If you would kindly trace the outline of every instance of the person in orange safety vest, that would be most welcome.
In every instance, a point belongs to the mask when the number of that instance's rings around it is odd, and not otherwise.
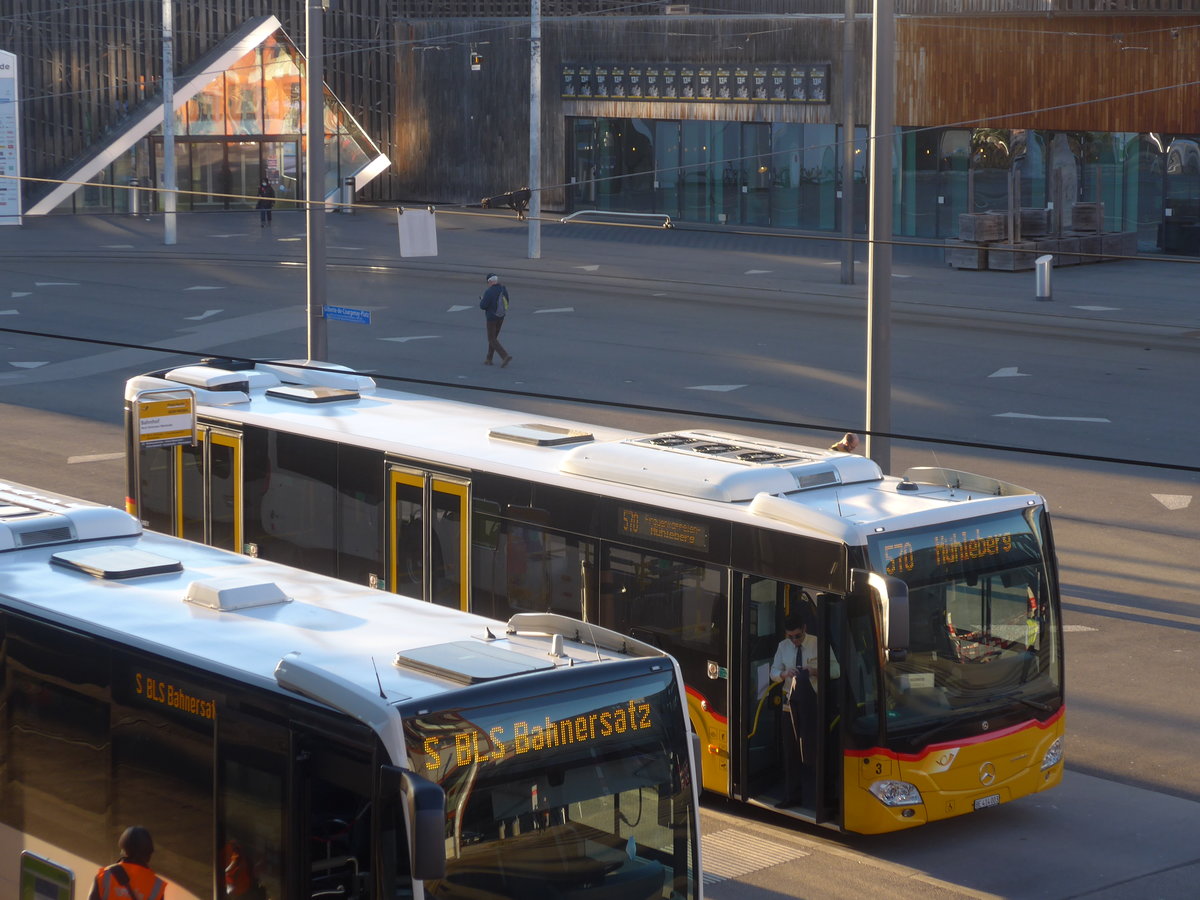
[[[120,854],[118,862],[100,869],[94,880],[88,900],[164,900],[166,883],[153,872],[149,865],[154,849],[153,841],[148,830],[140,826],[132,826],[124,831],[118,842]]]

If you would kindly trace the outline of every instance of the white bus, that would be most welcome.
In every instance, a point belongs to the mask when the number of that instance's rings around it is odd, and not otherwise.
[[[1062,637],[1057,570],[1045,501],[1031,490],[947,469],[914,469],[896,478],[860,456],[712,431],[679,429],[646,435],[380,388],[371,379],[336,367],[213,361],[134,378],[126,385],[130,507],[149,527],[500,619],[527,611],[571,615],[658,646],[679,660],[687,687],[690,722],[700,739],[703,788],[844,830],[875,834],[985,808],[1052,787],[1061,781],[1064,717]],[[770,667],[790,620],[799,615],[820,644],[819,674],[802,747],[802,790],[784,776],[796,753]],[[163,426],[154,405],[171,394],[195,400],[199,434],[194,445],[151,447]]]
[[[114,859],[117,836],[130,824],[149,828],[157,849],[151,864],[169,883],[169,900],[253,897],[262,900],[545,897],[578,900],[693,900],[702,896],[696,786],[681,677],[670,656],[627,637],[554,614],[520,615],[498,622],[142,529],[127,513],[19,485],[0,483],[0,668],[4,709],[0,747],[0,896],[85,900],[97,870]]]

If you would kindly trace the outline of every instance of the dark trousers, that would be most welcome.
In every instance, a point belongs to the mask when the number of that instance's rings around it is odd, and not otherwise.
[[[498,353],[502,361],[510,356],[500,343],[498,337],[505,320],[501,318],[494,319],[490,318],[486,321],[488,346],[486,361],[491,363],[494,353]]]
[[[783,711],[782,727],[783,743],[784,792],[785,798],[794,804],[813,808],[815,803],[815,786],[817,698],[807,678],[803,677],[787,699]]]

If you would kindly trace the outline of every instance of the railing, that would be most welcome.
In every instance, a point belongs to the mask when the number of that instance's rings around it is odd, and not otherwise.
[[[568,223],[576,221],[577,217],[588,216],[607,216],[617,218],[652,218],[665,220],[661,223],[663,228],[670,229],[674,228],[670,215],[653,213],[598,210],[580,210],[561,218],[560,223]]]

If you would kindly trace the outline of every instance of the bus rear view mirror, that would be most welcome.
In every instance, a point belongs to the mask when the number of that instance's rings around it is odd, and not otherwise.
[[[898,578],[881,575],[861,569],[853,569],[851,575],[851,597],[868,597],[878,618],[885,656],[888,661],[902,661],[907,657],[909,642],[909,605],[907,584]]]
[[[414,879],[436,879],[444,877],[446,868],[445,839],[446,797],[441,787],[406,770],[390,766],[382,766],[383,797],[402,799],[406,826],[411,874]]]

